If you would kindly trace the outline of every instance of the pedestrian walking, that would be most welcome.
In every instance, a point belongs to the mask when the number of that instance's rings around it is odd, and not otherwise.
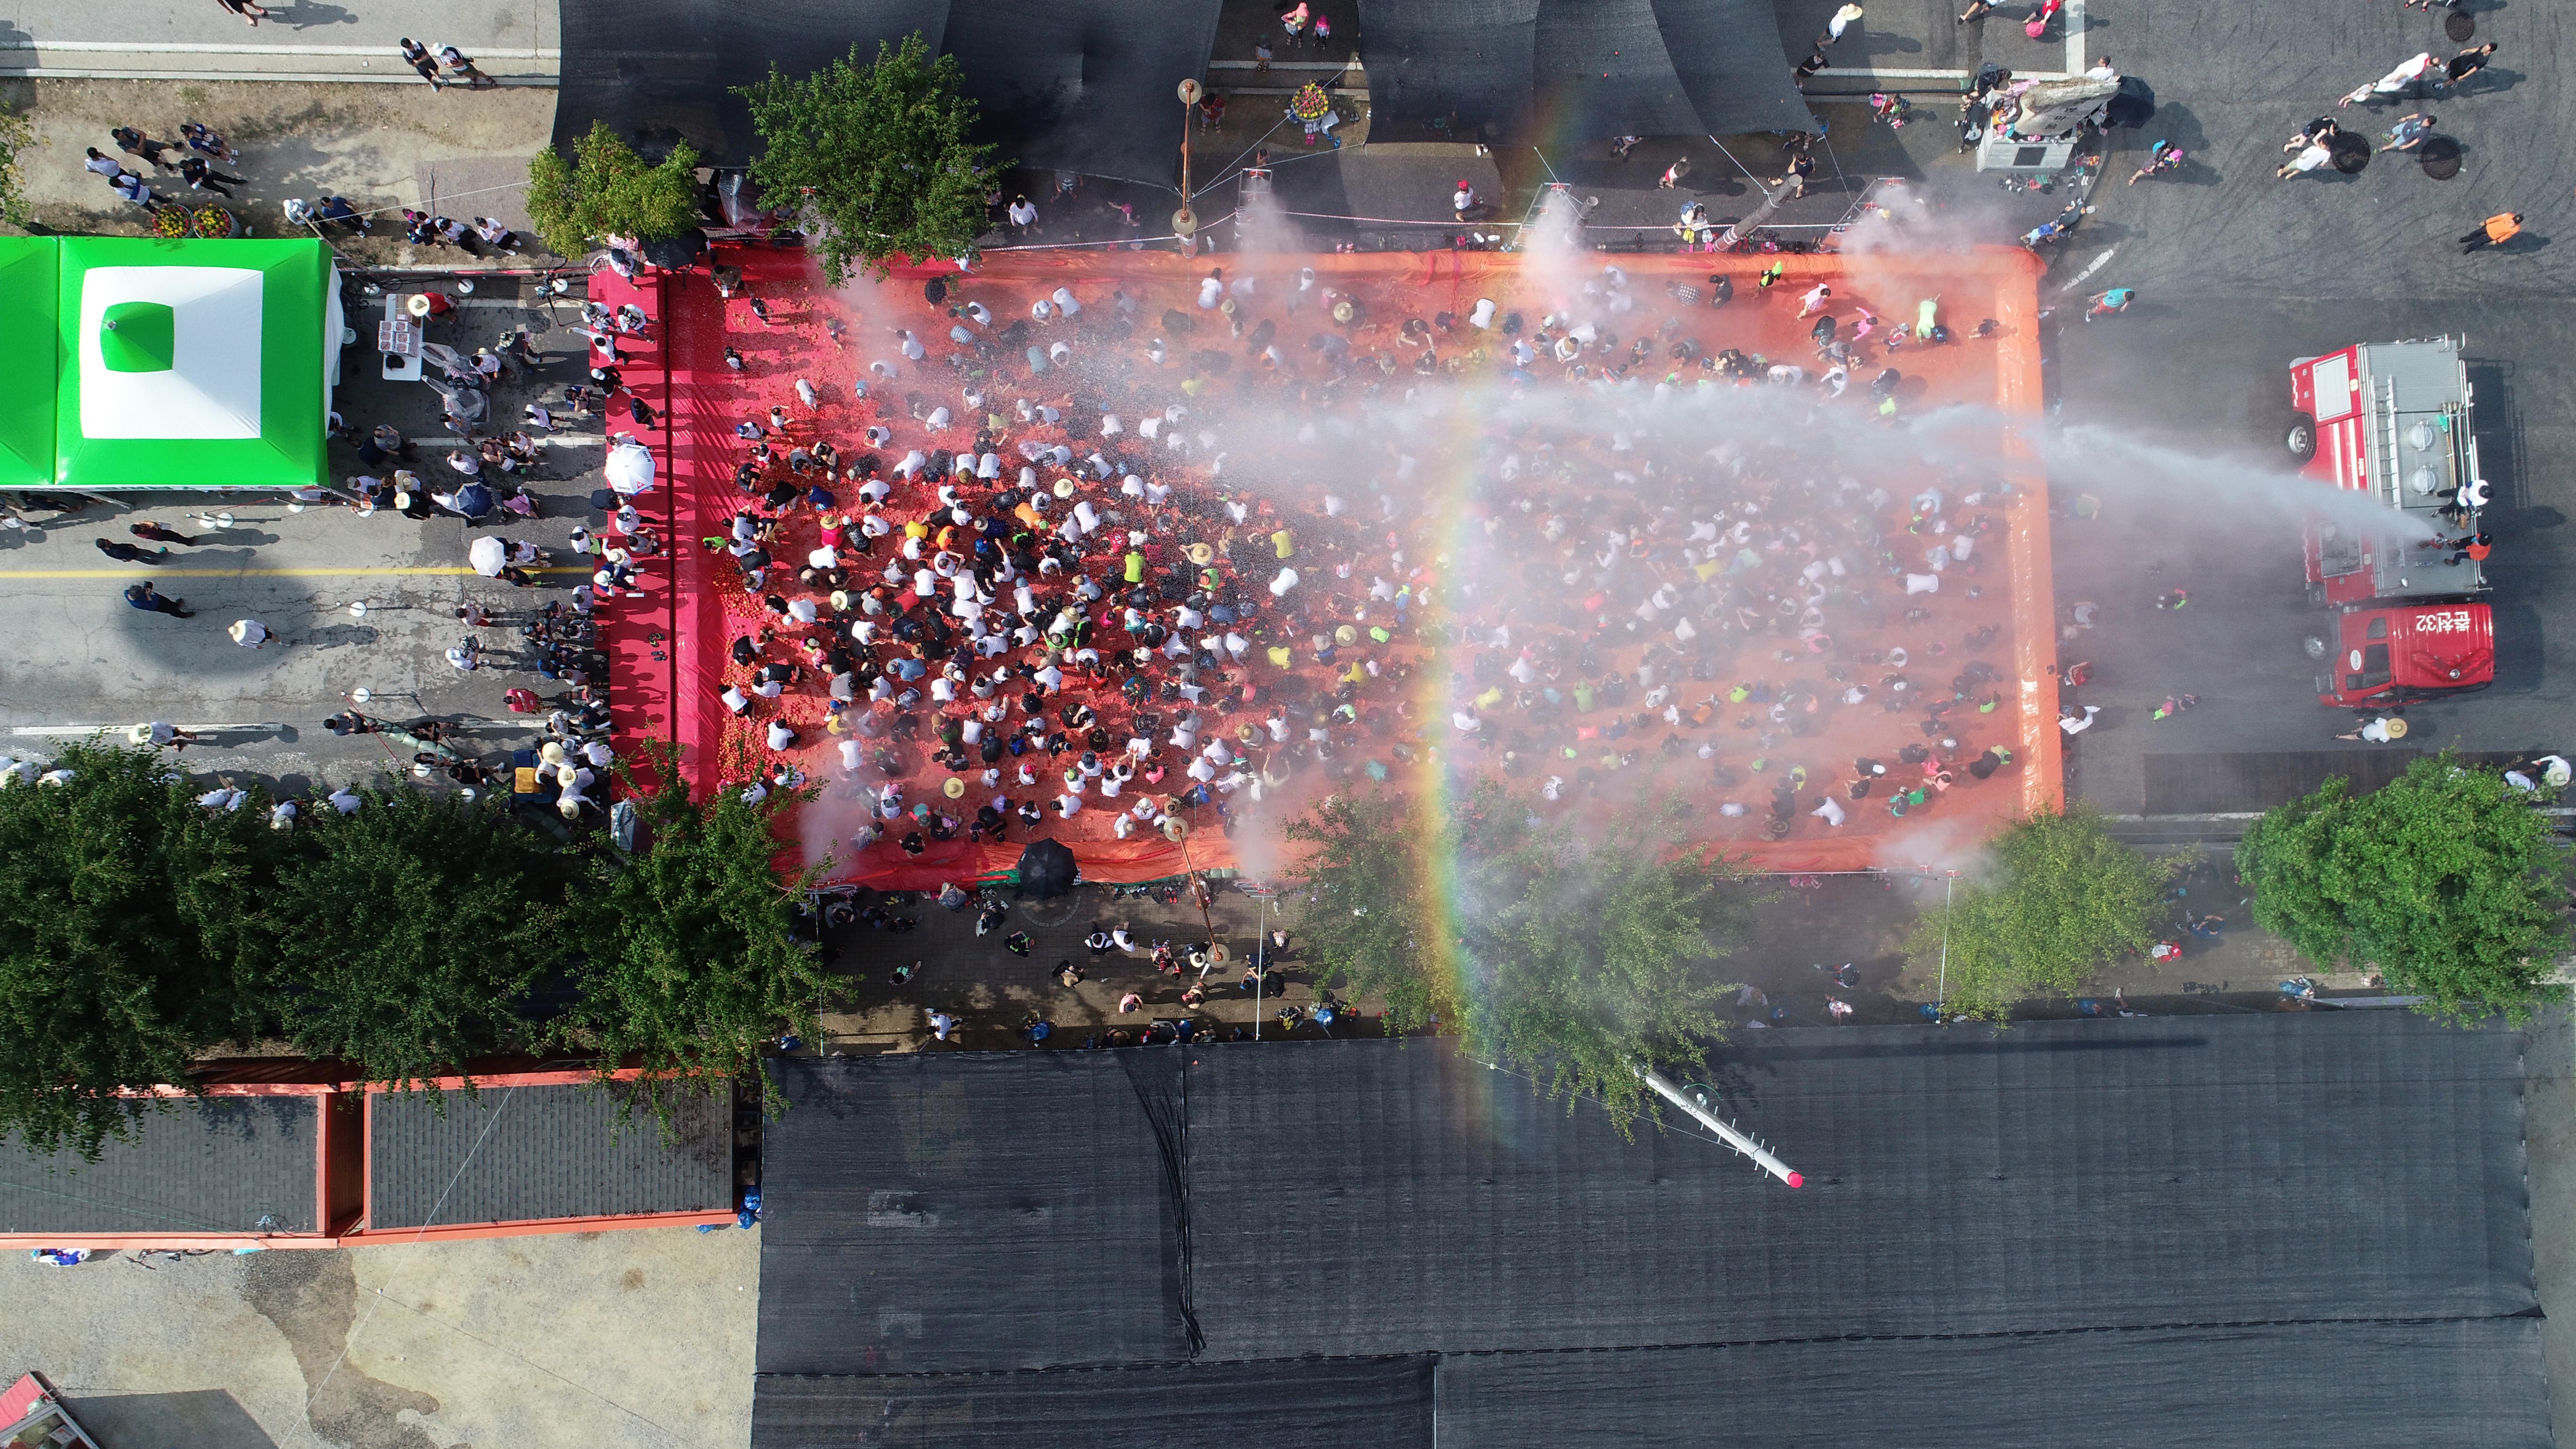
[[[444,45],[438,50],[437,57],[451,76],[461,78],[474,90],[493,88],[499,83],[477,67],[470,57],[465,56],[454,45]]]
[[[129,532],[133,535],[150,541],[168,544],[172,543],[194,547],[205,540],[201,538],[184,535],[154,521],[147,520],[129,526]]]
[[[254,29],[262,18],[274,18],[274,12],[250,0],[216,0],[217,4],[227,12],[245,20]]]
[[[189,150],[207,156],[210,160],[237,165],[238,156],[221,134],[200,123],[189,121],[180,127],[181,135]]]
[[[1865,12],[1860,4],[1844,3],[1828,21],[1823,44],[1830,44],[1842,39],[1848,27],[1862,18]]]
[[[1310,13],[1307,4],[1299,3],[1279,16],[1285,33],[1285,50],[1297,51],[1302,44],[1304,28]]]
[[[1683,156],[1668,167],[1657,184],[1660,189],[1676,189],[1680,181],[1688,175],[1691,168],[1690,158]]]
[[[123,596],[130,606],[136,609],[157,612],[184,619],[194,617],[195,611],[184,608],[184,599],[175,599],[161,595],[150,583],[139,583],[127,587],[123,592]]]
[[[1267,74],[1274,58],[1274,53],[1266,40],[1257,40],[1254,49],[1256,68],[1256,75]]]
[[[236,644],[246,648],[261,649],[273,636],[263,623],[250,617],[235,621],[226,631]]]
[[[167,562],[171,552],[166,547],[156,552],[148,551],[134,545],[105,538],[94,539],[96,547],[109,558],[125,562],[136,562],[157,565]]]
[[[402,37],[400,43],[402,57],[435,89],[443,90],[444,84],[440,76],[438,62],[425,47],[408,37]]]
[[[2511,240],[2519,234],[2524,217],[2519,213],[2502,213],[2489,217],[2478,229],[2459,238],[2464,256],[2483,247],[2500,245]]]
[[[227,187],[244,184],[244,178],[230,175],[217,170],[203,157],[192,155],[181,162],[180,174],[190,187],[211,192],[229,198],[232,194]]]
[[[942,1011],[932,1010],[926,1014],[935,1039],[944,1042],[951,1041],[962,1024],[956,1016]]]
[[[2293,176],[2312,173],[2328,165],[2333,160],[2333,152],[2322,137],[2305,141],[2288,162],[2276,169],[2276,179],[2287,179]]]
[[[129,174],[118,160],[106,155],[94,147],[86,148],[87,158],[83,168],[100,176],[114,186],[121,178]]]
[[[129,733],[129,739],[133,744],[183,751],[188,744],[197,742],[201,739],[197,733],[179,728],[166,722],[153,722],[135,726]]]
[[[176,170],[176,163],[168,159],[164,153],[182,149],[177,143],[165,142],[153,139],[139,129],[128,126],[121,126],[111,129],[111,136],[125,153],[134,155],[161,171]]]
[[[2086,705],[2079,716],[2071,706],[2062,710],[2059,724],[2062,731],[2070,737],[2091,728],[2102,707],[2096,705]]]
[[[2416,112],[2400,118],[2382,137],[2381,152],[2414,150],[2428,137],[2438,118],[2423,112]]]
[[[2128,309],[2134,301],[2134,289],[2126,288],[2112,289],[2088,299],[2089,305],[2082,317],[2083,322],[2089,322],[2100,316],[2115,315]]]
[[[2165,171],[2179,169],[2186,155],[2182,148],[2160,139],[2151,148],[2148,159],[2128,180],[2128,184],[2134,186],[2139,180]]]
[[[2187,606],[2189,599],[2187,590],[2176,588],[2157,595],[2156,606],[2160,611],[2177,611]]]
[[[2445,64],[2445,88],[2455,90],[2463,82],[2483,70],[2498,47],[2496,42],[2491,42],[2463,51]]]
[[[162,200],[139,175],[122,172],[110,180],[111,189],[122,198],[148,210],[152,209],[162,204]]]

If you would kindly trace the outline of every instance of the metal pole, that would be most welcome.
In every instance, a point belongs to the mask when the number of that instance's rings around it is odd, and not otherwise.
[[[1957,875],[1954,870],[1945,883],[1945,915],[1938,981],[1936,988],[1936,1013],[1946,1008],[1946,967],[1949,926],[1948,912]]]
[[[1714,1116],[1661,1074],[1640,1064],[1633,1069],[1646,1085],[1689,1115],[1701,1125],[1716,1133],[1722,1140],[1792,1188],[1803,1185],[1803,1175],[1789,1167],[1754,1139]]]

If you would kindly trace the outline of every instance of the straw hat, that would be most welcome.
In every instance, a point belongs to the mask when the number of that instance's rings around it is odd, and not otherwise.
[[[1352,625],[1344,624],[1337,627],[1334,634],[1335,643],[1346,648],[1357,643],[1358,632]]]
[[[405,309],[414,318],[424,318],[430,315],[431,303],[427,294],[413,294],[406,300]]]
[[[1355,315],[1355,308],[1351,302],[1345,300],[1334,303],[1332,314],[1336,322],[1349,323]]]
[[[965,783],[962,778],[952,776],[943,783],[942,789],[945,796],[952,800],[961,798],[965,792]]]
[[[1073,497],[1076,491],[1076,483],[1070,476],[1059,478],[1053,486],[1053,492],[1058,499],[1069,499]]]
[[[541,747],[540,756],[547,765],[561,765],[567,758],[565,748],[560,742],[549,741]]]
[[[1215,556],[1215,551],[1212,545],[1205,542],[1198,542],[1188,545],[1187,556],[1194,565],[1204,566],[1210,564]]]
[[[2386,731],[2391,740],[2405,737],[2408,732],[2408,723],[2404,718],[2392,717],[2386,721]]]

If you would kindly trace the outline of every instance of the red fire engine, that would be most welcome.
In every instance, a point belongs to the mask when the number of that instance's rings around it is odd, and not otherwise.
[[[2471,418],[2471,390],[2457,337],[2358,345],[2291,364],[2292,414],[2285,439],[2305,474],[2378,506],[2316,511],[2305,528],[2306,581],[2311,602],[2337,612],[2332,637],[2309,640],[2311,656],[2334,661],[2317,683],[2322,703],[2353,709],[2420,701],[2483,689],[2495,679],[2492,611],[2476,598],[2488,587],[2480,562],[2434,542],[2453,533],[2474,534],[2483,491]]]

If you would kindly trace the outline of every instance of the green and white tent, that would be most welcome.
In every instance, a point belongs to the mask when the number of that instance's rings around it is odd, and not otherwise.
[[[344,325],[332,252],[318,240],[185,240],[74,237],[0,239],[0,348],[20,361],[27,385],[0,398],[0,487],[55,485],[94,491],[163,488],[308,487],[326,484],[325,429]]]

